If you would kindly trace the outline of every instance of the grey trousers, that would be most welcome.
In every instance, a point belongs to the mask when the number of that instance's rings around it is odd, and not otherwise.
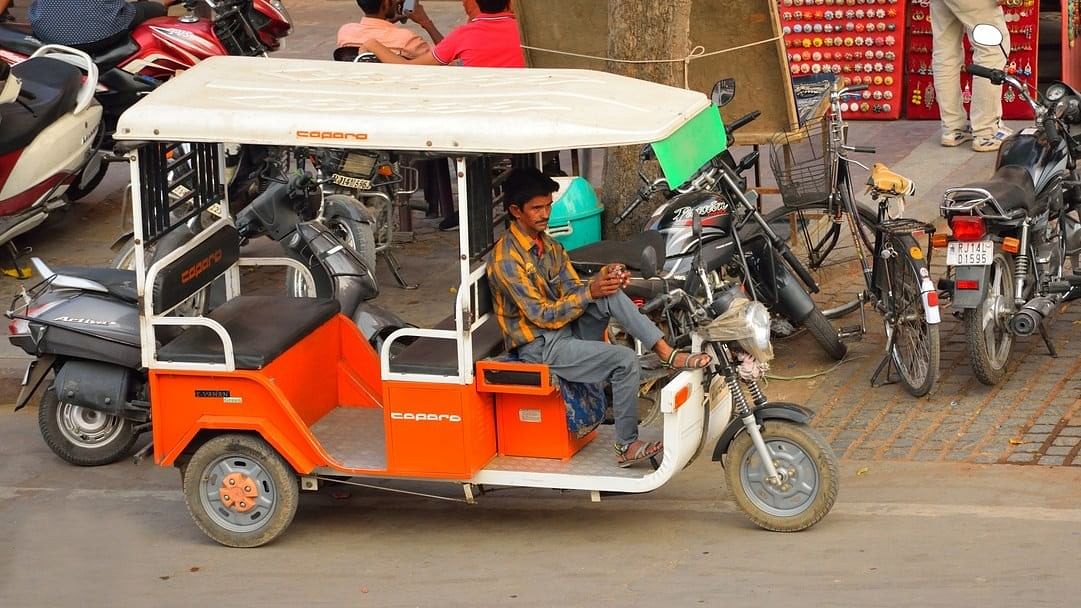
[[[610,381],[612,387],[614,415],[618,442],[625,445],[635,441],[638,435],[637,407],[640,384],[640,372],[637,354],[629,347],[601,342],[610,318],[615,318],[625,330],[647,347],[652,348],[664,335],[646,316],[639,312],[634,303],[621,291],[591,303],[580,318],[558,330],[546,331],[533,341],[517,348],[518,355],[523,361],[547,364],[552,373],[561,379],[572,382],[595,383]]]

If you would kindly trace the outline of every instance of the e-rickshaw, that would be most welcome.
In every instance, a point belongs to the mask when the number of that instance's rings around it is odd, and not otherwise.
[[[752,405],[740,388],[750,364],[734,338],[751,353],[769,348],[768,315],[760,305],[738,297],[701,304],[676,286],[661,293],[664,306],[685,306],[703,326],[691,350],[711,349],[715,363],[709,370],[679,371],[661,391],[664,451],[654,468],[617,468],[612,427],[595,420],[586,428],[569,426],[568,389],[545,366],[517,361],[506,352],[488,288],[483,254],[494,245],[492,206],[473,204],[490,176],[484,155],[525,155],[550,150],[652,144],[668,179],[681,184],[725,146],[719,110],[702,94],[599,72],[575,70],[509,70],[212,57],[154,91],[122,115],[117,133],[130,157],[143,366],[148,368],[155,462],[181,469],[186,502],[198,526],[219,544],[256,547],[281,535],[298,509],[298,494],[341,479],[437,480],[459,485],[470,503],[489,485],[585,491],[597,501],[603,493],[646,493],[666,483],[705,450],[727,465],[728,484],[741,508],[761,527],[789,532],[812,526],[830,510],[837,492],[837,466],[830,448],[807,423],[812,412],[793,404],[769,402],[751,378]],[[332,300],[240,294],[239,267],[245,263],[223,186],[223,144],[342,148],[450,156],[456,161],[460,220],[457,291],[447,319],[433,328],[403,328],[390,335],[377,353]],[[145,250],[180,223],[170,211],[169,159],[162,152],[175,141],[189,144],[195,184],[188,202],[194,213],[213,207],[219,216],[180,248],[149,265]],[[226,278],[228,301],[203,316],[174,316],[171,311],[221,276]],[[738,335],[715,332],[714,317],[746,331]],[[161,328],[186,327],[176,338],[161,344]],[[642,267],[656,267],[657,250],[642,250]]]

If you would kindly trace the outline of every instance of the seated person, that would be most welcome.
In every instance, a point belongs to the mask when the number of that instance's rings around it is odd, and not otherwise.
[[[705,368],[711,361],[709,355],[676,351],[663,339],[661,331],[642,314],[623,291],[628,276],[622,265],[610,264],[589,282],[579,279],[564,248],[545,233],[553,201],[552,193],[558,189],[557,183],[534,168],[515,168],[504,183],[504,207],[514,222],[495,245],[487,270],[495,310],[507,346],[523,361],[548,364],[552,374],[566,381],[592,383],[611,381],[617,438],[615,446],[618,466],[625,467],[654,457],[664,449],[661,443],[638,440],[637,416],[640,370],[637,354],[630,348],[601,341],[610,318],[615,318],[627,332],[657,353],[667,366],[679,369]]]
[[[131,2],[124,0],[32,0],[28,14],[34,36],[45,43],[62,44],[93,54],[118,45],[126,40],[135,26],[149,19],[165,16],[169,5],[173,4],[176,0],[167,0],[163,3],[146,0]]]
[[[447,65],[459,59],[465,67],[525,67],[525,60],[517,22],[513,13],[509,11],[509,0],[476,0],[482,14],[452,32],[429,52],[412,59],[408,59],[396,55],[378,41],[365,44],[365,49],[374,53],[383,63],[412,63],[426,65]]]
[[[337,37],[337,47],[363,47],[371,41],[378,42],[390,52],[407,59],[412,59],[428,53],[430,49],[429,44],[412,31],[390,21],[396,14],[397,0],[355,0],[358,6],[365,14],[359,22],[345,24],[339,29]],[[425,30],[436,44],[443,40],[443,36],[429,17],[421,4],[418,1],[409,18]]]

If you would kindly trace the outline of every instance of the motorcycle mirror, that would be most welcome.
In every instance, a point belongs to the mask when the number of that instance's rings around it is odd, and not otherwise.
[[[971,36],[973,42],[982,46],[999,46],[1003,41],[1003,36],[1001,32],[998,28],[990,24],[982,23],[974,26]]]
[[[740,174],[755,166],[759,158],[760,153],[757,151],[752,151],[752,152],[741,158],[736,168],[736,172]]]
[[[658,258],[656,250],[653,246],[648,246],[643,249],[641,256],[640,273],[643,278],[648,280],[653,278],[657,275],[658,265]]]
[[[711,92],[711,101],[715,106],[722,107],[731,102],[735,95],[736,91],[736,82],[734,78],[727,78],[718,81],[714,86]]]

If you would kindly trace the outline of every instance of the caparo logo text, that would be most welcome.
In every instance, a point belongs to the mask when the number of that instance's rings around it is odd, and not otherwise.
[[[206,257],[200,260],[190,267],[181,273],[181,283],[185,284],[196,278],[209,269],[211,265],[221,261],[223,256],[222,250],[218,249]]]
[[[344,132],[324,131],[298,130],[296,132],[297,137],[302,138],[329,140],[349,140],[364,141],[368,139],[367,133]]]
[[[424,413],[403,412],[392,412],[391,415],[392,420],[424,421],[437,422],[445,422],[458,423],[462,422],[462,418],[458,415],[446,414]]]

